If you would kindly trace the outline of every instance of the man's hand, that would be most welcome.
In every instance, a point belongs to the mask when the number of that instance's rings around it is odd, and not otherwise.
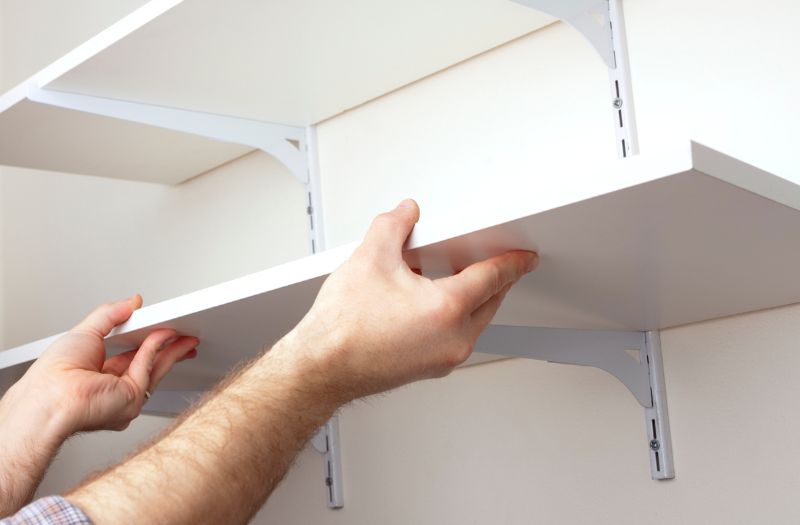
[[[172,329],[159,329],[150,333],[139,348],[107,359],[103,339],[117,326],[127,321],[135,310],[141,307],[142,299],[138,294],[129,299],[100,306],[75,327],[51,345],[33,365],[16,386],[39,399],[49,399],[55,416],[62,420],[66,435],[81,431],[96,430],[123,430],[140,412],[146,400],[145,392],[152,392],[176,362],[196,356],[197,339],[193,337],[177,337]]]
[[[0,402],[0,435],[2,439],[0,450],[0,517],[14,512],[30,499],[51,460],[64,440],[75,432],[100,429],[122,430],[139,414],[145,401],[145,391],[152,391],[176,362],[196,355],[197,338],[179,337],[171,330],[157,330],[151,333],[139,348],[107,359],[103,339],[114,327],[124,323],[143,302],[138,295],[127,300],[100,306],[78,325],[51,345],[18,382],[11,387]]]
[[[399,208],[378,217],[355,255],[327,279],[312,309],[296,328],[265,354],[232,376],[161,439],[127,461],[69,494],[67,499],[84,510],[97,525],[134,522],[174,524],[189,523],[246,523],[272,492],[307,439],[342,403],[419,379],[445,375],[470,355],[474,342],[495,313],[509,287],[538,263],[536,254],[517,250],[470,266],[454,276],[434,281],[415,274],[402,259],[402,248],[420,213],[414,201],[404,201]]]
[[[389,389],[415,380],[444,376],[468,358],[479,335],[494,316],[508,290],[520,277],[536,268],[538,255],[527,251],[512,251],[470,266],[452,277],[433,280],[418,275],[403,260],[402,247],[419,217],[419,208],[413,200],[405,200],[394,210],[378,216],[374,221],[363,243],[349,260],[325,282],[310,312],[286,339],[294,348],[318,362],[332,394],[342,402]]]

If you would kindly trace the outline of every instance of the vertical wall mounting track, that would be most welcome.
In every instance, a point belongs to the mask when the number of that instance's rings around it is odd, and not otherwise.
[[[624,158],[638,154],[639,149],[634,107],[622,0],[511,0],[518,3],[554,16],[571,26],[581,33],[597,52],[608,68],[611,91],[611,105],[618,156]]]
[[[338,416],[334,415],[315,435],[312,439],[311,442],[315,449],[324,456],[325,462],[325,482],[328,492],[328,507],[333,508],[342,508],[344,504],[342,480],[342,468],[339,437]]]
[[[611,32],[614,66],[608,69],[611,89],[613,117],[618,153],[619,157],[624,158],[639,153],[638,135],[636,125],[630,68],[622,0],[609,0],[609,24]]]
[[[303,144],[306,156],[307,176],[306,191],[309,226],[310,252],[313,254],[325,250],[325,241],[322,212],[322,203],[316,129],[313,125],[305,129],[305,140]],[[324,456],[325,467],[325,482],[327,489],[327,504],[329,508],[335,509],[342,508],[344,504],[338,416],[334,415],[324,426],[319,429],[311,441],[314,448]]]
[[[307,174],[305,186],[307,205],[306,211],[309,219],[310,253],[317,253],[325,249],[325,240],[322,213],[322,202],[317,143],[316,126],[308,126],[305,131],[305,139],[302,145],[305,149]]]
[[[654,331],[645,332],[645,356],[649,371],[652,399],[651,406],[645,407],[646,423],[649,442],[651,469],[654,479],[671,479],[675,477],[672,446],[666,395],[660,337],[658,332]]]
[[[647,448],[650,456],[651,476],[654,480],[674,479],[673,457],[659,336],[658,332],[565,329],[533,327],[490,325],[477,342],[475,351],[492,354],[542,360],[549,362],[597,367],[610,373],[622,382],[645,409]]]

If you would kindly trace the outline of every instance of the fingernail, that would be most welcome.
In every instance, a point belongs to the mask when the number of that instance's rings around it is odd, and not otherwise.
[[[411,199],[404,199],[404,200],[400,202],[397,208],[412,208],[414,203],[415,202]]]

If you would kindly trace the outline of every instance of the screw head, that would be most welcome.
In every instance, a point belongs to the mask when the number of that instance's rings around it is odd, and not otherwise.
[[[614,98],[612,102],[613,107],[616,109],[621,109],[623,102],[621,98]]]
[[[649,445],[651,449],[651,450],[656,451],[660,449],[660,442],[657,440],[654,439],[649,442]]]

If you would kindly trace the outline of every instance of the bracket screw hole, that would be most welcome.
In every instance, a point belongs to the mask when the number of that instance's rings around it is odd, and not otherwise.
[[[621,109],[623,102],[621,98],[614,98],[612,102],[612,106],[616,109]]]
[[[650,449],[654,451],[656,451],[660,449],[660,443],[659,441],[654,439],[649,442]]]

